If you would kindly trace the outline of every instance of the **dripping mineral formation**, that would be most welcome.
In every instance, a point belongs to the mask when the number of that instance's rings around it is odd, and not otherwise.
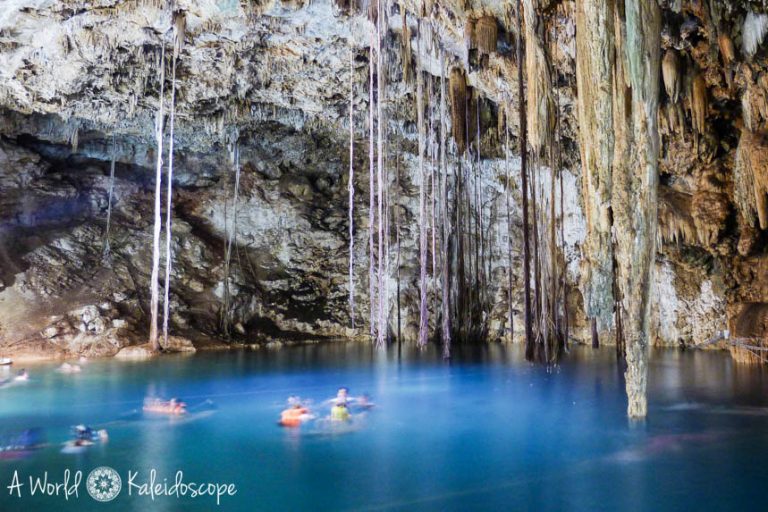
[[[572,342],[614,345],[624,363],[630,417],[645,416],[648,352],[652,345],[728,347],[739,361],[761,362],[768,323],[768,14],[759,2],[601,0],[549,1],[279,1],[201,2],[12,0],[0,15],[0,354],[17,357],[130,356],[217,346],[259,345],[341,338],[377,343],[441,343],[445,358],[457,344],[473,342],[525,342],[529,359],[553,365]]]

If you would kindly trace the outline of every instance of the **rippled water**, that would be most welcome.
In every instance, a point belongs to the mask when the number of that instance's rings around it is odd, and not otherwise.
[[[0,460],[0,511],[75,510],[320,510],[653,510],[760,510],[766,508],[764,485],[768,477],[768,379],[762,369],[735,366],[725,353],[655,351],[650,370],[650,409],[648,421],[637,425],[626,421],[623,382],[612,351],[576,348],[554,372],[524,363],[519,347],[494,346],[457,351],[451,364],[444,364],[436,350],[379,352],[351,343],[246,352],[210,353],[132,363],[109,360],[88,363],[78,376],[55,373],[53,364],[30,367],[31,381],[0,389],[0,437],[31,427],[42,428],[48,445],[22,459]],[[343,384],[354,394],[369,393],[377,406],[340,432],[317,422],[292,431],[275,424],[289,394],[299,394],[318,405]],[[97,466],[112,466],[124,480],[121,494],[107,505],[92,500],[82,482],[75,497],[29,496],[29,475],[60,482],[66,469],[86,475]],[[237,494],[222,497],[219,508],[212,497],[139,496],[126,479],[135,471],[134,486],[147,482],[151,468],[171,483],[180,469],[185,482],[235,483]],[[109,430],[109,441],[79,454],[60,453],[71,426],[80,422]],[[150,418],[140,412],[144,396],[183,397],[192,413],[184,419]],[[15,472],[20,478],[22,498],[9,491]]]

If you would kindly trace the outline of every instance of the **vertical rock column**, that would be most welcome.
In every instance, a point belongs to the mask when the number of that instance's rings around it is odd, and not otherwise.
[[[613,71],[615,52],[613,39],[614,25],[614,2],[610,0],[576,0],[576,23],[578,110],[580,147],[582,167],[582,192],[587,228],[584,246],[585,271],[583,284],[586,315],[597,320],[599,330],[608,330],[612,327],[613,295],[613,252],[611,238],[612,217],[611,207],[612,174],[614,143],[613,120]]]
[[[615,30],[616,51],[614,107],[614,130],[615,136],[612,202],[615,232],[615,251],[618,272],[617,279],[621,296],[623,338],[626,343],[627,369],[625,375],[629,417],[637,418],[644,417],[648,411],[646,394],[651,286],[656,247],[659,138],[657,120],[659,87],[661,12],[655,0],[626,0],[623,5],[617,4]]]
[[[587,235],[585,243],[586,274],[585,289],[587,314],[598,321],[599,327],[603,330],[612,326],[614,298],[611,287],[616,279],[623,319],[621,335],[626,342],[628,413],[630,417],[644,417],[647,411],[646,390],[651,286],[656,237],[659,140],[657,122],[659,83],[661,15],[655,0],[578,0],[576,4],[578,107],[582,169],[582,184],[587,223]],[[613,257],[617,260],[617,275],[613,273]]]

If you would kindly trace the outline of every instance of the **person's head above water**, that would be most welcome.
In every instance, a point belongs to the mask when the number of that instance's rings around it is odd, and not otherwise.
[[[345,396],[348,394],[348,390],[349,391],[347,387],[340,387],[337,392],[337,395],[344,396]]]

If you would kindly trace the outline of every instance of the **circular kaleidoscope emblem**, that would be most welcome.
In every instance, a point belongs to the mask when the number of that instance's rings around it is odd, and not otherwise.
[[[101,502],[109,502],[118,496],[121,490],[122,482],[118,473],[110,467],[102,466],[91,471],[87,478],[86,485],[87,492],[95,500]]]

